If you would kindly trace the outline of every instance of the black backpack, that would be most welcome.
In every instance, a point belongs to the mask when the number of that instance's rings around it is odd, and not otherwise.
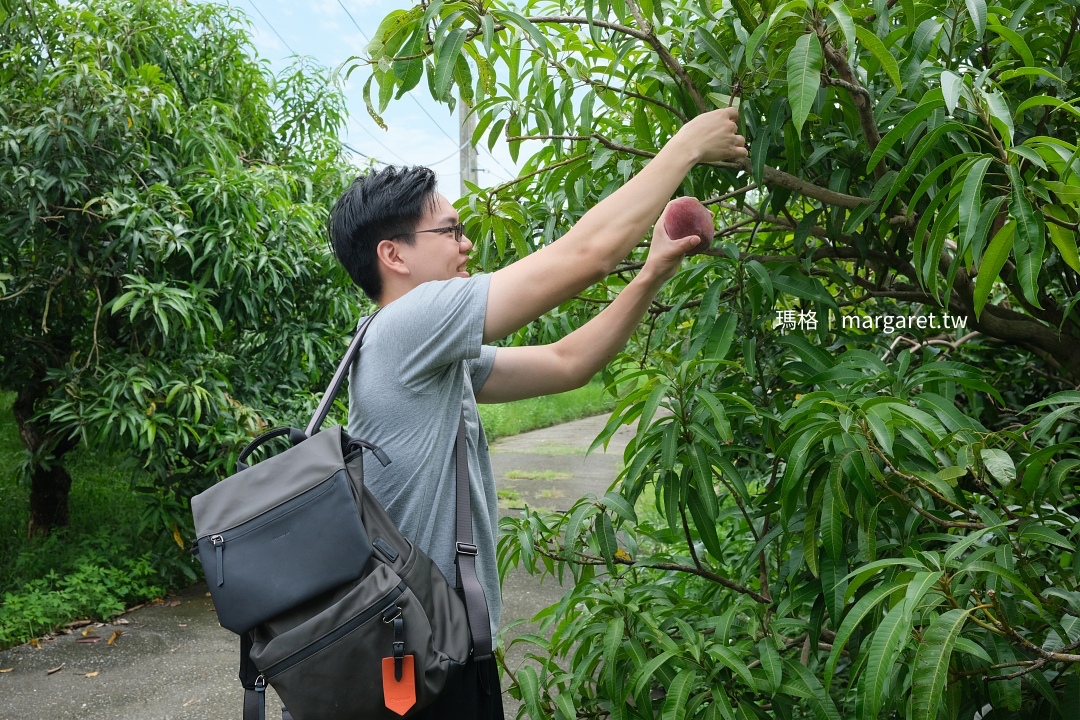
[[[279,428],[260,435],[240,453],[237,473],[191,499],[198,553],[221,625],[241,635],[240,679],[245,689],[244,720],[265,718],[265,685],[272,685],[296,720],[341,720],[394,718],[415,713],[432,702],[458,675],[466,660],[490,658],[492,649],[488,610],[475,568],[464,416],[460,417],[455,449],[457,477],[457,587],[451,587],[437,566],[403,536],[363,484],[363,456],[366,449],[384,466],[391,460],[373,444],[349,437],[341,426],[319,431],[374,314],[359,328],[306,430]],[[286,435],[293,447],[249,467],[245,462],[258,447]]]

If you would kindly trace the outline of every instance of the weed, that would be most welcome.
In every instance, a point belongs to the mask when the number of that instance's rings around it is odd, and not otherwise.
[[[563,480],[570,479],[572,475],[566,472],[548,470],[538,471],[510,470],[504,476],[509,479],[532,480]]]
[[[603,383],[595,379],[585,386],[569,392],[501,404],[480,405],[479,410],[488,442],[492,442],[499,438],[603,413],[612,409],[617,399],[603,393]],[[574,454],[582,454],[579,450]]]

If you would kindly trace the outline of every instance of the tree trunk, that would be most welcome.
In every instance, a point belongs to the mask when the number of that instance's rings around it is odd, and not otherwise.
[[[47,388],[42,382],[28,382],[19,392],[13,405],[13,412],[23,444],[32,457],[29,535],[47,535],[55,529],[69,525],[68,500],[72,482],[71,476],[60,462],[61,457],[76,446],[77,440],[57,438],[49,434],[47,425],[34,419],[37,402],[48,394]]]
[[[68,500],[72,482],[70,475],[62,465],[55,464],[48,468],[40,466],[34,469],[31,482],[30,503],[29,535],[48,535],[55,529],[69,525],[69,517]]]

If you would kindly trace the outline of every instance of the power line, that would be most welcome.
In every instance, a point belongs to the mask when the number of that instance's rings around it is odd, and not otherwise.
[[[249,4],[254,8],[259,15],[266,23],[277,37],[294,56],[297,54],[289,45],[261,11],[255,3],[254,0],[248,0]]]
[[[410,163],[384,144],[371,132],[352,116],[349,116],[349,120],[353,122],[354,124],[368,135],[375,142],[393,156],[399,160],[404,164],[408,165]]]

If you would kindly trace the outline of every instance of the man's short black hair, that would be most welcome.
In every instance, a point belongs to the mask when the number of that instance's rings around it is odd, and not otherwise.
[[[437,177],[431,169],[421,166],[403,167],[388,166],[381,170],[356,177],[331,210],[327,225],[330,244],[334,253],[354,281],[368,297],[377,302],[382,292],[382,282],[378,270],[377,246],[381,240],[395,238],[410,245],[416,240],[412,234],[424,211],[425,201],[432,208],[436,207]]]

